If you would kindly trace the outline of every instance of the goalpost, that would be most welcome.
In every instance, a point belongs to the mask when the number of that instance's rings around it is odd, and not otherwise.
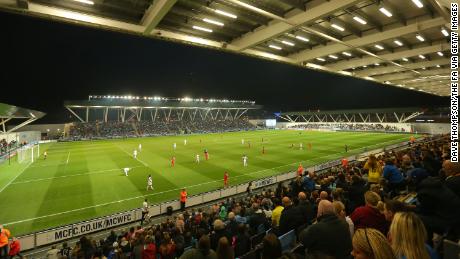
[[[38,159],[40,155],[40,148],[39,144],[33,144],[25,146],[24,146],[20,148],[17,150],[17,154],[18,162],[21,163],[31,163]]]

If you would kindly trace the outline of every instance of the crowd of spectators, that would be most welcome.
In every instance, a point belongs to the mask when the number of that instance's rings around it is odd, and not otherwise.
[[[19,143],[15,140],[11,140],[9,143],[6,139],[1,139],[0,142],[0,156],[1,156],[7,153],[9,149],[10,150],[15,149],[15,148],[20,146],[22,144],[26,144],[24,143]]]
[[[400,128],[395,126],[379,124],[380,123],[311,123],[307,124],[300,124],[289,127],[289,128],[294,129],[315,129],[332,130],[355,131],[372,131],[395,132],[406,132],[405,128]]]
[[[249,121],[247,118],[239,118],[241,119],[229,120],[172,120],[168,121],[162,120],[158,120],[154,122],[150,121],[130,122],[100,122],[78,123],[74,123],[70,130],[70,139],[112,138],[146,136],[172,135],[183,134],[208,133],[233,131],[250,130],[256,128]]]
[[[95,240],[85,236],[71,249],[66,243],[59,249],[55,247],[48,251],[47,257],[59,259],[70,258],[147,259],[188,258],[264,258],[370,258],[383,259],[402,258],[413,259],[440,258],[439,239],[447,239],[458,242],[460,235],[460,164],[449,161],[450,150],[448,137],[414,144],[404,150],[388,152],[377,156],[372,155],[364,161],[346,163],[323,172],[302,172],[292,181],[278,184],[276,188],[266,189],[256,195],[250,187],[242,198],[233,198],[199,209],[187,209],[177,216],[169,217],[160,224],[148,224],[117,233],[113,232],[106,238]],[[295,236],[295,246],[285,247],[284,238],[290,234]]]

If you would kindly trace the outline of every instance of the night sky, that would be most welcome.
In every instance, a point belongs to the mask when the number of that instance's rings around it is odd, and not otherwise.
[[[0,12],[1,41],[0,102],[36,109],[49,114],[39,122],[63,122],[68,120],[69,116],[63,108],[63,100],[87,99],[89,94],[98,94],[179,97],[189,96],[197,98],[204,97],[255,100],[257,104],[263,104],[268,111],[347,109],[416,106],[420,107],[448,105],[448,99],[422,93],[385,86],[362,80],[309,70],[281,63],[273,62],[236,54],[132,35]]]

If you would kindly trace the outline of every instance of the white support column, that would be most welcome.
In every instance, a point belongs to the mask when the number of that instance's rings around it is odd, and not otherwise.
[[[323,122],[318,115],[315,114],[315,116],[318,120],[319,122]]]
[[[106,122],[107,124],[108,119],[109,107],[106,107],[105,112],[104,122]]]
[[[198,112],[198,108],[196,108],[194,114],[193,115],[193,119],[192,119],[194,122],[197,112]]]
[[[159,108],[155,108],[155,112],[153,120],[154,123],[157,117],[158,109]]]
[[[125,121],[126,112],[126,108],[125,107],[121,110],[122,116],[122,123],[126,122]]]
[[[234,121],[236,119],[239,112],[239,107],[236,111],[234,116],[233,119]]]
[[[241,114],[236,118],[238,119],[249,110],[247,109],[245,109],[245,110],[241,112]]]
[[[86,121],[88,124],[89,120],[89,107],[86,107]]]
[[[141,121],[142,117],[143,108],[141,107],[139,111],[139,114],[138,121]]]
[[[170,108],[169,111],[167,118],[168,123],[170,121],[170,117],[172,110],[172,108]]]
[[[185,111],[185,108],[184,108],[180,117],[180,121],[182,121]]]
[[[208,113],[212,110],[208,108],[205,113],[204,118],[202,116],[203,120],[206,120]],[[200,114],[201,116],[201,112],[200,110]]]
[[[383,118],[380,118],[379,114],[377,113],[375,113],[380,123],[383,123]]]
[[[359,115],[362,120],[362,122],[366,122],[366,121],[362,114],[360,112]]]
[[[335,124],[336,120],[335,117],[334,119],[331,113],[330,115],[329,115],[331,119],[332,119]]]
[[[400,123],[400,119],[397,115],[395,111],[394,113],[393,113],[396,118],[397,122]]]
[[[423,114],[423,112],[415,112],[411,114],[402,120],[401,122],[406,122],[418,116]]]
[[[71,108],[67,107],[65,108],[68,110],[77,118],[82,122],[85,122],[82,118],[75,113]]]

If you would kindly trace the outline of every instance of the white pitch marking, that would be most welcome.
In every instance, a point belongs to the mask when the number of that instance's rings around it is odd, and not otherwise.
[[[7,223],[3,224],[6,226],[35,220],[50,217],[56,216],[69,213],[80,211],[113,204],[127,201],[137,199],[153,196],[159,195],[165,193],[181,190],[181,189],[185,187],[180,187],[181,188],[169,189],[169,190],[151,194],[132,197],[124,199],[114,201],[81,208],[50,214],[33,218],[26,219]],[[282,167],[295,164],[302,162],[309,161],[304,159],[304,161],[296,162],[280,166],[262,170],[249,173],[243,174],[233,177],[233,179],[254,174],[255,174],[269,170],[271,170]],[[184,188],[190,188],[216,182],[220,182],[223,180],[214,180],[198,184],[187,186]],[[326,156],[318,157],[311,160],[316,160],[321,158],[338,155],[345,152],[333,154]],[[384,143],[393,142],[400,139],[396,139],[394,140],[388,141],[377,144],[366,146],[367,147],[372,146],[379,145]],[[352,151],[357,149],[351,149]],[[404,138],[399,138],[402,139]],[[362,148],[357,148],[360,149]]]

